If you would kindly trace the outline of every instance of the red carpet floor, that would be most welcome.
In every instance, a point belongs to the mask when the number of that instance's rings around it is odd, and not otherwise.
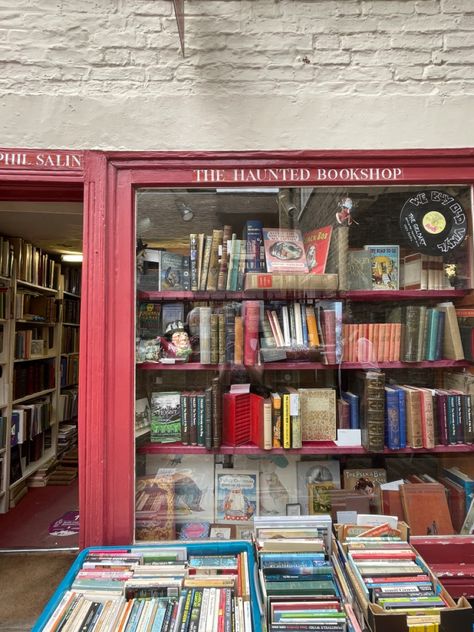
[[[31,488],[18,505],[5,514],[0,514],[0,549],[31,548],[50,548],[77,547],[79,542],[78,535],[61,536],[51,535],[48,532],[49,525],[55,520],[61,517],[66,512],[78,510],[78,484],[77,480],[69,485],[61,486],[47,486],[43,488]]]

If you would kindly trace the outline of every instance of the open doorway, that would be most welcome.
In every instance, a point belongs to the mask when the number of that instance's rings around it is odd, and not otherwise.
[[[75,548],[79,542],[78,470],[78,415],[81,260],[69,261],[67,255],[82,255],[82,190],[52,194],[51,199],[38,201],[33,192],[30,200],[9,199],[8,193],[0,192],[0,495],[0,550]]]

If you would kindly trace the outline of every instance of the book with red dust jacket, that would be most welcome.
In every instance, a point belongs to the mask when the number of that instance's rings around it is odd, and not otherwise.
[[[317,228],[303,234],[303,240],[307,261],[309,272],[312,274],[323,274],[325,271],[329,249],[332,231],[332,225]]]

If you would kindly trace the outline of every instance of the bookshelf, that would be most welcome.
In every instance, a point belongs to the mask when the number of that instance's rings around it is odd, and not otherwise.
[[[474,451],[474,380],[469,356],[464,354],[456,312],[456,304],[469,305],[473,289],[472,235],[446,255],[421,253],[403,237],[399,214],[405,199],[415,195],[419,186],[363,186],[348,190],[337,187],[313,187],[307,204],[300,203],[300,190],[282,188],[264,195],[253,189],[227,197],[215,190],[138,189],[137,193],[136,346],[135,383],[141,418],[147,414],[151,426],[135,430],[136,477],[170,476],[181,491],[182,477],[189,477],[207,499],[215,471],[256,470],[262,480],[277,480],[287,491],[290,504],[304,504],[305,487],[298,472],[313,463],[317,477],[336,463],[340,474],[345,468],[386,469],[390,481],[411,472],[416,464],[427,469],[421,474],[434,477]],[[185,225],[174,216],[173,205],[185,197],[200,219]],[[471,216],[470,187],[445,186]],[[310,246],[317,233],[326,235],[310,263]],[[199,520],[199,513],[175,513],[176,522]],[[354,210],[353,223],[340,210],[350,202]],[[354,395],[358,417],[352,419]]]
[[[60,370],[60,377],[59,382],[60,386],[58,416],[59,425],[58,436],[58,456],[77,445],[78,431],[78,382],[79,360],[80,310],[82,269],[80,264],[62,264],[60,290],[62,302]]]
[[[2,445],[3,494],[0,499],[0,512],[4,513],[18,504],[27,489],[26,480],[56,455],[60,333],[58,299],[59,264],[39,248],[19,238],[9,238],[1,236],[0,241],[1,247],[0,268],[8,268],[10,274],[0,282],[7,300],[0,300],[2,337],[1,364],[2,416],[6,437]]]

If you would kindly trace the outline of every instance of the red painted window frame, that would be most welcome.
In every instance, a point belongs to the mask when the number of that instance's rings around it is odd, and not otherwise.
[[[134,535],[134,342],[134,268],[135,246],[134,221],[134,193],[136,188],[144,186],[176,187],[183,186],[201,186],[191,179],[192,170],[199,168],[315,167],[339,168],[373,166],[390,167],[403,166],[405,177],[396,184],[439,184],[474,183],[474,148],[453,150],[246,152],[198,152],[176,153],[86,152],[85,171],[84,289],[82,299],[80,389],[80,482],[81,546],[123,544],[132,542]],[[369,181],[360,183],[335,181],[330,184],[375,185],[381,182]],[[298,183],[280,182],[282,186]]]

